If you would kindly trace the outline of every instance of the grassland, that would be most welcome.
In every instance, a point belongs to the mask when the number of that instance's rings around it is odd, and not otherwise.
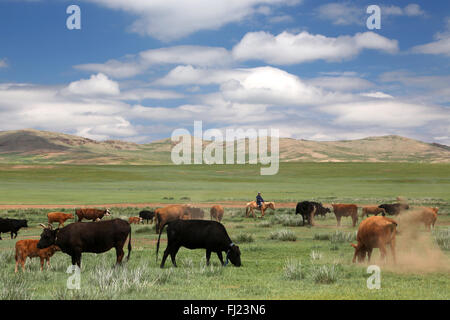
[[[164,270],[159,268],[162,251],[157,264],[155,257],[157,236],[152,225],[132,226],[132,240],[133,248],[130,261],[119,268],[114,268],[115,254],[114,249],[105,254],[83,254],[81,277],[81,290],[66,290],[66,283],[69,276],[66,271],[70,264],[70,256],[59,252],[52,258],[52,269],[40,273],[38,260],[34,259],[26,263],[26,273],[14,275],[14,260],[13,247],[16,241],[3,234],[3,239],[0,243],[0,299],[204,299],[450,299],[449,261],[450,251],[439,248],[433,236],[421,226],[418,231],[421,236],[428,237],[430,248],[439,253],[441,261],[432,265],[418,264],[417,268],[410,264],[410,260],[400,258],[396,267],[391,264],[383,265],[379,260],[378,250],[375,251],[373,262],[381,265],[382,277],[381,290],[367,290],[367,264],[354,266],[351,262],[353,251],[349,244],[355,238],[355,229],[351,227],[350,220],[345,220],[343,226],[337,230],[334,217],[330,215],[324,219],[318,218],[316,227],[304,227],[295,223],[296,218],[290,209],[278,209],[274,215],[259,219],[245,218],[243,209],[227,209],[223,222],[232,238],[241,248],[243,266],[239,268],[231,266],[221,267],[216,255],[212,255],[212,267],[205,266],[205,250],[189,250],[182,247],[177,256],[178,268],[173,268],[169,259]],[[17,239],[37,238],[41,231],[37,224],[44,221],[47,210],[10,210],[2,213],[12,217],[29,219],[30,228],[21,230]],[[450,208],[446,207],[441,215],[435,232],[448,232],[445,241],[449,243]],[[112,208],[114,216],[124,218],[137,214],[138,208]],[[295,241],[287,239],[270,240],[272,233],[283,231],[295,235]],[[415,252],[413,247],[410,253],[426,262],[429,258],[425,252]],[[165,235],[163,237],[162,250],[165,250]]]
[[[3,234],[0,243],[0,299],[450,299],[449,261],[450,215],[450,166],[445,164],[379,163],[282,163],[277,176],[260,176],[258,166],[76,166],[66,165],[44,166],[0,165],[0,204],[87,204],[168,202],[245,201],[253,199],[256,191],[261,191],[266,200],[281,202],[292,202],[307,199],[316,199],[326,202],[378,203],[393,200],[400,195],[407,198],[412,205],[431,205],[440,207],[436,230],[431,234],[420,225],[414,241],[399,234],[399,263],[395,266],[382,264],[376,249],[373,262],[382,267],[381,290],[367,290],[367,265],[352,265],[353,248],[348,244],[354,239],[356,228],[352,228],[349,219],[344,220],[342,228],[337,228],[334,216],[316,220],[317,226],[311,228],[302,226],[299,218],[293,215],[293,208],[278,208],[274,214],[261,219],[245,218],[243,208],[227,208],[223,222],[232,238],[241,248],[243,266],[239,268],[229,266],[221,267],[216,256],[212,255],[212,267],[205,266],[205,250],[180,249],[177,259],[179,268],[172,268],[170,260],[163,271],[155,260],[156,236],[153,225],[133,226],[132,239],[133,249],[130,261],[119,268],[114,268],[115,250],[100,255],[83,254],[80,290],[70,291],[65,289],[69,275],[66,271],[70,264],[70,257],[59,252],[52,259],[53,269],[39,273],[39,263],[35,258],[27,263],[27,272],[14,275],[14,247],[16,240],[9,239],[9,234]],[[46,213],[57,209],[0,210],[1,217],[24,218],[29,220],[29,228],[21,230],[17,239],[38,238],[41,230],[38,224],[46,221]],[[111,208],[114,217],[126,218],[137,215],[140,209],[131,206],[127,208]],[[72,208],[59,211],[73,212]],[[162,248],[166,246],[164,234]]]
[[[271,176],[261,176],[259,166],[244,165],[136,166],[86,166],[64,165],[44,166],[0,165],[0,204],[76,204],[178,202],[183,198],[190,202],[227,201],[248,201],[253,199],[257,191],[261,191],[266,201],[286,202],[307,199],[317,199],[327,202],[338,200],[372,203],[379,200],[391,201],[399,195],[415,200],[450,201],[450,164],[390,163],[281,163],[278,174]]]

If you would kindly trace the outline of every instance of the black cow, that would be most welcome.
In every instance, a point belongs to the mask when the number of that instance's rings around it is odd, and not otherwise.
[[[232,242],[224,226],[220,223],[215,221],[199,220],[183,220],[179,219],[168,222],[162,227],[158,238],[156,254],[156,260],[158,256],[161,233],[167,224],[167,234],[168,240],[167,247],[164,253],[160,267],[163,268],[168,255],[170,254],[173,265],[177,267],[175,259],[177,252],[181,246],[191,249],[206,249],[206,259],[207,265],[209,265],[211,253],[215,251],[223,267],[227,264],[229,259],[236,267],[241,267],[241,261],[240,257],[241,253],[239,247]],[[226,262],[224,265],[222,251],[226,252]]]
[[[2,240],[1,235],[1,233],[11,232],[11,239],[16,238],[17,236],[18,231],[23,227],[28,227],[27,222],[27,220],[23,219],[0,218],[0,240]]]
[[[139,213],[139,217],[143,219],[141,220],[146,220],[148,225],[149,221],[150,220],[152,225],[153,221],[153,220],[155,216],[155,212],[153,211],[144,210]]]
[[[321,203],[309,201],[304,201],[302,202],[298,202],[296,208],[296,214],[301,214],[302,216],[303,221],[303,225],[305,225],[305,218],[309,225],[312,225],[312,219],[314,215],[320,215],[324,216],[332,211],[328,208],[325,208]]]
[[[408,210],[410,205],[401,203],[396,203],[394,204],[383,204],[378,206],[379,208],[383,208],[386,212],[387,214],[392,215],[397,215],[403,210]]]
[[[72,257],[72,265],[77,264],[80,268],[81,264],[81,252],[102,253],[108,251],[114,247],[116,250],[116,264],[121,264],[124,254],[123,247],[126,241],[127,236],[129,236],[127,261],[129,259],[131,251],[131,229],[130,225],[127,221],[120,219],[111,219],[95,223],[79,222],[73,223],[62,228],[53,230],[51,226],[47,227],[41,224],[44,228],[37,246],[40,249],[46,248],[52,245],[56,245],[65,253]]]

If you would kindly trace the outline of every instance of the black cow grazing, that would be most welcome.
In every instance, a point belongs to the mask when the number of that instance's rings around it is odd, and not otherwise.
[[[225,228],[221,223],[215,221],[199,220],[184,220],[178,219],[166,223],[161,229],[157,243],[156,258],[157,260],[161,234],[165,226],[168,225],[167,230],[168,243],[162,259],[160,267],[163,268],[168,255],[170,254],[173,265],[177,267],[175,258],[178,251],[181,246],[191,249],[206,249],[206,259],[207,265],[209,265],[211,253],[215,251],[223,267],[227,264],[229,259],[236,267],[241,267],[241,261],[240,257],[241,253],[239,247],[233,243],[229,237]],[[223,262],[222,252],[226,252],[226,263]]]
[[[116,250],[117,259],[115,264],[121,264],[124,254],[123,247],[126,241],[127,236],[129,236],[127,262],[131,252],[131,229],[130,225],[127,221],[120,219],[113,219],[111,220],[100,221],[96,223],[80,222],[73,223],[62,228],[53,230],[51,226],[46,227],[45,225],[41,224],[44,228],[37,246],[40,249],[46,248],[52,245],[56,245],[65,253],[72,257],[72,265],[77,264],[79,268],[81,265],[81,258],[82,252],[101,253],[108,251],[114,247]]]
[[[11,239],[16,238],[17,236],[18,231],[23,227],[28,227],[27,220],[23,219],[0,218],[0,240],[2,240],[1,235],[1,233],[11,232]]]
[[[387,214],[392,215],[398,215],[401,211],[410,209],[408,204],[400,203],[396,203],[394,204],[383,204],[378,206],[379,208],[383,208],[386,212]]]
[[[153,211],[144,210],[139,213],[139,217],[143,219],[141,220],[145,220],[147,221],[147,225],[148,224],[150,220],[152,225],[153,221],[153,220],[155,216],[155,212]]]
[[[309,201],[304,201],[302,202],[298,202],[296,208],[296,214],[301,214],[302,216],[303,221],[303,225],[305,225],[305,219],[309,225],[313,225],[313,217],[316,215],[320,215],[324,216],[332,211],[328,208],[325,208],[321,203]]]

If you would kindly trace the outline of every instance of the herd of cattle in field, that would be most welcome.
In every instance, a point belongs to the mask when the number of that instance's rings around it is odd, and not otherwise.
[[[210,221],[204,219],[205,214],[203,210],[189,205],[169,205],[162,208],[141,211],[138,216],[129,218],[128,222],[119,218],[102,220],[103,216],[111,216],[109,209],[104,210],[88,208],[74,210],[79,221],[63,226],[66,221],[75,217],[72,213],[53,212],[47,213],[47,225],[40,224],[43,230],[39,240],[30,239],[17,241],[15,247],[16,273],[20,264],[23,271],[26,258],[40,257],[42,271],[45,260],[50,266],[50,258],[56,251],[61,251],[71,256],[73,265],[81,266],[81,256],[83,252],[102,253],[116,248],[116,264],[121,264],[124,256],[123,248],[128,237],[128,261],[131,251],[131,224],[155,223],[156,232],[159,236],[157,241],[156,258],[158,254],[161,234],[167,225],[167,246],[160,266],[163,268],[169,254],[173,264],[176,268],[176,254],[181,246],[191,249],[206,249],[206,262],[209,266],[211,252],[216,253],[222,265],[227,265],[229,260],[234,266],[241,266],[240,251],[239,246],[233,243],[221,221],[224,215],[224,208],[220,205],[214,205],[210,210]],[[358,226],[357,244],[351,244],[355,249],[353,261],[363,262],[367,255],[369,262],[374,248],[379,248],[383,259],[386,255],[386,246],[389,245],[395,262],[395,239],[398,223],[385,215],[397,215],[410,209],[408,204],[400,202],[392,204],[382,204],[378,206],[363,206],[361,218],[368,217]],[[350,217],[354,228],[358,221],[358,206],[354,204],[332,204],[329,208],[318,202],[304,201],[296,203],[295,214],[302,215],[303,225],[314,226],[315,216],[324,216],[333,210],[337,221],[337,226],[340,226],[342,217]],[[438,208],[432,207],[421,207],[414,210],[416,222],[423,223],[428,230],[436,224]],[[13,240],[21,227],[28,227],[27,220],[0,218],[0,241],[1,233],[10,232]],[[268,208],[275,210],[275,202],[264,202],[259,208],[254,201],[246,204],[246,217],[255,216],[254,210],[260,210],[262,219]],[[58,227],[53,230],[53,223],[58,223]],[[83,219],[93,221],[88,223],[82,223]],[[226,260],[222,260],[224,251]]]

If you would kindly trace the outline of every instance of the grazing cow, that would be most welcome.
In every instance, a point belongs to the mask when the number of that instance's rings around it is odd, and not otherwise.
[[[393,204],[383,204],[378,206],[379,208],[383,208],[387,214],[392,215],[398,215],[401,211],[410,209],[409,208],[409,205],[404,203],[397,203]]]
[[[48,223],[51,224],[54,222],[58,222],[59,223],[58,227],[64,227],[64,222],[69,219],[74,219],[74,218],[73,214],[68,214],[60,212],[51,212],[47,214],[48,219]]]
[[[149,222],[150,221],[152,225],[153,224],[153,220],[155,216],[155,212],[154,211],[142,210],[144,211],[139,212],[139,217],[147,221],[147,225]]]
[[[254,209],[262,211],[261,212],[261,218],[264,217],[265,211],[269,208],[273,210],[275,210],[275,203],[273,202],[263,202],[260,209],[257,204],[256,201],[252,201],[246,204],[246,217],[250,216],[249,215],[249,212],[251,212],[253,216],[254,219],[255,217]]]
[[[241,266],[240,251],[239,247],[232,242],[224,226],[220,223],[215,221],[199,220],[182,220],[178,219],[167,223],[167,239],[168,237],[167,247],[164,253],[160,267],[163,268],[168,255],[170,254],[173,266],[177,267],[175,258],[178,251],[181,246],[191,249],[206,249],[206,262],[209,266],[211,253],[215,252],[223,266],[227,264],[229,259],[236,267]],[[163,225],[159,234],[156,253],[156,260],[159,252],[160,237],[165,225]],[[223,262],[222,252],[226,252],[226,263]]]
[[[354,264],[358,258],[358,262],[364,262],[367,253],[368,256],[369,263],[373,248],[379,248],[381,254],[381,258],[385,260],[386,254],[386,245],[390,245],[393,258],[395,264],[395,241],[397,222],[390,218],[382,216],[372,216],[362,221],[358,229],[357,236],[358,245],[352,243],[351,245],[355,250],[353,260]]]
[[[83,252],[100,253],[108,251],[114,247],[116,251],[116,265],[121,264],[124,254],[123,247],[125,244],[127,236],[129,236],[128,247],[128,253],[127,260],[129,259],[131,251],[131,226],[127,221],[120,219],[111,219],[113,220],[100,221],[97,223],[76,222],[60,229],[54,229],[50,226],[40,225],[44,228],[37,246],[40,249],[46,248],[52,245],[56,245],[65,253],[71,256],[73,265],[81,266],[81,257]]]
[[[40,269],[42,272],[45,259],[47,262],[47,269],[51,268],[50,267],[50,259],[54,254],[56,252],[61,250],[58,246],[54,245],[44,249],[36,248],[39,240],[35,239],[28,239],[26,240],[20,240],[16,242],[15,249],[15,262],[16,260],[15,271],[17,274],[18,270],[18,266],[20,263],[23,271],[25,271],[25,263],[27,257],[31,258],[38,257],[40,258]]]
[[[381,208],[377,206],[363,206],[362,209],[362,213],[361,217],[364,218],[365,216],[374,215],[376,216],[381,213],[383,217],[384,215],[385,217],[386,212],[384,208]]]
[[[335,214],[337,221],[337,226],[341,226],[341,218],[350,216],[352,219],[352,226],[355,227],[358,220],[357,209],[357,205],[353,204],[332,204],[333,210]]]
[[[308,201],[304,201],[302,202],[298,202],[296,208],[296,214],[301,214],[302,216],[303,221],[303,225],[305,225],[305,219],[310,226],[314,225],[314,216],[319,214],[323,216],[325,216],[327,212],[331,212],[329,208],[325,208],[321,203]]]
[[[83,209],[78,209],[76,210],[76,214],[78,217],[78,222],[80,222],[84,219],[95,221],[98,221],[104,217],[102,216],[110,216],[111,214],[112,213],[108,210],[110,209],[102,210],[90,208],[81,208]]]
[[[199,208],[188,206],[187,210],[189,213],[190,219],[203,219],[205,214],[203,210],[200,208]]]
[[[156,231],[157,235],[160,231],[160,230],[164,224],[170,221],[181,219],[189,219],[190,215],[188,210],[188,206],[184,205],[170,205],[163,208],[157,208],[155,211],[156,222],[155,223]]]
[[[23,227],[28,227],[27,222],[27,220],[23,219],[0,218],[0,240],[2,240],[1,235],[1,233],[11,232],[11,239],[16,238],[17,236],[18,231]]]
[[[140,224],[142,222],[142,218],[140,217],[130,217],[128,220],[129,224]]]
[[[215,220],[219,222],[221,222],[222,219],[224,214],[224,208],[220,205],[214,205],[210,210],[210,216],[211,220]]]

